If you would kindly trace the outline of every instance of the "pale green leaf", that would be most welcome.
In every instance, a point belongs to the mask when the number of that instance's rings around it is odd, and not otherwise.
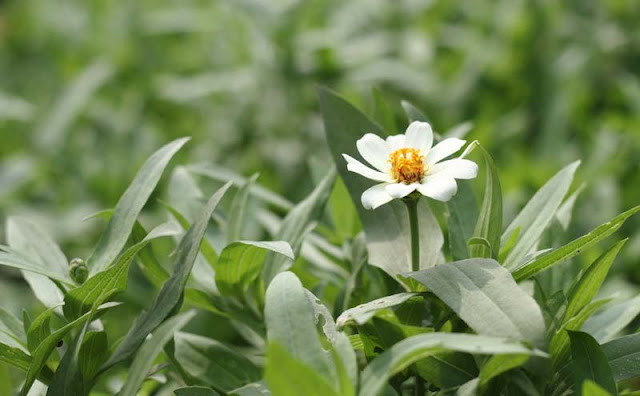
[[[412,293],[406,292],[383,297],[354,307],[343,312],[336,320],[336,324],[338,327],[342,327],[352,322],[360,325],[366,323],[370,318],[374,316],[377,311],[402,304],[413,296],[419,295],[419,293]]]
[[[473,235],[475,237],[485,239],[489,244],[489,249],[480,245],[471,246],[470,252],[472,257],[490,257],[497,260],[500,249],[502,226],[502,192],[498,174],[492,158],[489,154],[482,146],[477,145],[484,157],[486,169],[486,176],[484,196],[483,201]]]
[[[611,340],[640,314],[640,295],[633,298],[611,306],[593,315],[584,325],[582,330],[590,334],[599,342],[606,342]]]
[[[242,239],[242,232],[245,221],[247,207],[248,203],[249,193],[253,187],[259,175],[255,174],[241,186],[236,193],[232,202],[228,217],[227,232],[227,243],[229,243]]]

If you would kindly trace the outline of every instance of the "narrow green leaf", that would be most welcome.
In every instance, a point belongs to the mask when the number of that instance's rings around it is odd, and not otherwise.
[[[449,215],[448,222],[449,247],[453,260],[460,260],[469,258],[469,252],[467,242],[474,234],[475,223],[478,218],[478,209],[477,205],[470,182],[466,180],[457,180],[458,191],[451,200],[447,202],[447,206]]]
[[[640,314],[640,295],[633,298],[611,306],[593,315],[584,325],[582,330],[590,334],[599,342],[606,342],[611,340]]]
[[[406,209],[403,203],[395,200],[374,210],[367,210],[363,208],[360,197],[363,192],[371,186],[371,182],[363,177],[348,171],[342,153],[359,158],[355,142],[366,133],[384,134],[378,125],[336,93],[321,87],[318,91],[328,145],[333,159],[340,175],[350,193],[351,199],[357,210],[365,232],[369,257],[369,263],[382,269],[394,278],[400,274],[411,270],[410,231]],[[441,250],[444,240],[440,226],[427,205],[425,199],[418,204],[419,229],[422,236],[420,246],[421,268],[430,268],[441,260]]]
[[[420,110],[410,102],[406,100],[401,100],[401,104],[410,123],[414,121],[423,121],[428,122],[429,120],[427,116]]]
[[[319,219],[323,213],[325,205],[330,195],[336,176],[335,166],[327,171],[326,175],[307,198],[302,201],[289,212],[283,221],[274,239],[288,242],[293,250],[294,256],[298,254],[302,246],[303,240],[310,223]],[[263,267],[263,278],[266,286],[280,271],[287,270],[292,264],[292,260],[285,255],[272,253],[268,255]]]
[[[503,339],[469,334],[447,333],[430,333],[413,336],[400,342],[371,361],[362,374],[359,396],[369,396],[378,395],[390,377],[408,367],[415,362],[439,352],[447,350],[479,354],[523,354],[537,356],[547,356],[542,352],[534,349],[530,349],[521,344],[508,342]]]
[[[57,270],[48,267],[41,263],[22,254],[16,250],[1,246],[0,247],[0,265],[6,266],[43,275],[51,279],[59,281],[68,284],[73,284],[73,282],[67,274],[63,275]]]
[[[143,343],[135,357],[127,374],[127,379],[120,392],[121,395],[135,395],[138,391],[151,367],[156,357],[162,350],[165,344],[171,340],[174,334],[188,323],[195,315],[195,311],[189,311],[170,318],[163,323],[152,333],[151,337]]]
[[[594,298],[602,285],[615,258],[628,239],[625,239],[617,243],[604,253],[593,263],[589,267],[581,277],[577,283],[572,287],[568,294],[568,304],[565,316],[565,321],[571,318],[575,315]]]
[[[65,297],[65,303],[63,310],[65,317],[70,321],[74,320],[90,310],[95,301],[100,297],[104,298],[104,301],[108,301],[118,293],[126,290],[129,268],[130,264],[138,252],[145,247],[148,243],[157,238],[177,235],[179,232],[174,223],[165,223],[151,230],[148,235],[141,241],[127,249],[117,260],[114,265],[92,276],[84,283],[80,286],[69,291]],[[107,296],[103,295],[105,290],[111,290],[112,294]]]
[[[138,216],[158,182],[169,161],[178,150],[190,139],[182,138],[173,141],[157,151],[144,163],[127,189],[120,199],[106,228],[102,234],[95,250],[86,262],[92,274],[102,271],[114,261],[126,243]]]
[[[572,362],[574,377],[578,395],[582,395],[582,383],[587,380],[593,381],[599,385],[608,392],[615,395],[617,394],[617,390],[613,375],[606,356],[602,349],[595,339],[587,333],[575,331],[568,331],[571,345]]]
[[[175,356],[180,365],[188,374],[202,383],[226,393],[250,383],[257,381],[261,378],[261,370],[248,359],[234,350],[215,340],[197,335],[186,333],[176,333],[175,338]]]
[[[576,170],[581,162],[577,161],[562,169],[543,186],[531,199],[525,206],[520,213],[507,228],[502,237],[502,244],[506,243],[507,239],[516,228],[521,228],[520,238],[508,256],[504,264],[506,268],[512,269],[518,266],[522,260],[531,250],[536,244],[544,231],[554,217],[571,185]]]
[[[51,333],[50,323],[51,317],[54,313],[57,307],[53,307],[55,308],[50,308],[38,315],[33,321],[29,327],[27,334],[27,340],[28,350],[33,353],[41,343],[44,340],[48,337]]]
[[[514,277],[518,282],[531,277],[547,268],[565,260],[570,259],[589,247],[610,235],[621,227],[628,218],[640,210],[640,205],[639,205],[617,216],[608,222],[598,227],[587,234],[563,246],[541,256],[512,270]]]
[[[397,134],[397,129],[395,123],[393,112],[387,103],[381,91],[375,88],[372,89],[372,94],[374,102],[373,117],[384,129],[387,134],[392,135]]]
[[[32,361],[31,357],[21,349],[13,347],[0,343],[0,362],[4,362],[24,371],[28,371]],[[42,382],[48,383],[54,374],[47,368],[46,368],[41,371],[39,378]]]
[[[272,342],[269,346],[267,353],[267,361],[265,371],[265,380],[269,388],[274,395],[283,396],[340,396],[336,391],[316,369],[293,356],[288,349],[276,343]]]
[[[283,255],[293,261],[294,255],[290,246],[287,242],[279,241],[270,242],[238,241],[227,245],[223,250],[218,260],[214,266],[215,272],[215,280],[219,290],[222,295],[238,297],[243,297],[249,286],[260,274],[266,256],[269,251]]]
[[[254,174],[239,188],[232,202],[228,217],[229,219],[227,226],[227,243],[228,243],[242,239],[242,230],[245,222],[246,210],[250,191],[253,187],[258,177],[258,174]]]
[[[526,354],[514,354],[512,355],[497,355],[490,358],[480,371],[479,382],[479,388],[483,391],[486,387],[492,379],[508,371],[521,366],[529,360],[530,356]]]
[[[479,334],[518,340],[526,340],[540,346],[544,341],[545,328],[543,316],[537,303],[516,284],[508,271],[493,259],[469,259],[434,267],[429,269],[406,274],[410,277],[423,284],[450,307],[464,321]]]
[[[26,350],[27,342],[27,338],[25,332],[23,323],[11,313],[1,308],[0,309],[0,343]]]
[[[490,155],[482,146],[478,145],[478,147],[484,156],[486,171],[485,191],[482,205],[473,235],[475,237],[484,239],[489,242],[490,250],[480,245],[475,245],[471,247],[471,257],[490,257],[497,260],[500,249],[500,241],[502,229],[502,191],[497,170]]]
[[[383,297],[354,307],[343,312],[336,320],[336,324],[338,327],[342,327],[352,322],[361,325],[365,323],[378,312],[377,311],[391,307],[397,306],[405,302],[420,293],[410,293],[406,292]]]
[[[266,290],[265,312],[265,318],[267,330],[267,336],[270,342],[276,342],[286,349],[293,358],[311,367],[323,377],[331,379],[330,383],[337,380],[336,373],[330,362],[330,357],[323,348],[317,333],[313,308],[298,278],[292,272],[284,272],[277,275]]]
[[[197,220],[183,237],[176,251],[174,271],[170,278],[164,284],[148,311],[142,313],[136,320],[114,353],[101,369],[103,371],[114,365],[127,359],[134,354],[149,334],[173,312],[178,309],[184,295],[184,289],[197,255],[208,224],[213,212],[231,184],[230,182],[219,189],[208,201]]]
[[[506,260],[506,258],[510,253],[514,247],[519,238],[521,228],[517,227],[506,239],[506,241],[501,248],[499,253],[499,257],[498,261],[502,263]]]
[[[624,380],[640,376],[640,332],[622,337],[606,343],[601,346],[608,360],[614,375],[614,380],[619,381]]]

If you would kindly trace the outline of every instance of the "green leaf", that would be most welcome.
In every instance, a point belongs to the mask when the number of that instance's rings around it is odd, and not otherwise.
[[[405,205],[397,199],[374,210],[365,210],[361,204],[360,195],[371,186],[371,182],[363,177],[348,171],[342,153],[358,158],[356,142],[366,133],[374,133],[384,136],[381,128],[340,96],[326,88],[319,88],[318,92],[328,145],[333,159],[341,177],[348,189],[365,231],[369,256],[369,263],[382,269],[393,277],[411,270],[410,231]],[[422,199],[418,206],[419,229],[422,236],[420,246],[421,268],[429,268],[441,261],[441,250],[444,240],[440,226],[427,205]]]
[[[420,110],[410,102],[406,100],[401,100],[401,104],[410,123],[414,121],[421,121],[428,122],[429,120],[427,116]]]
[[[246,208],[248,203],[249,192],[253,187],[259,175],[255,174],[241,186],[236,193],[232,202],[230,211],[229,212],[227,228],[227,244],[241,239],[242,231],[245,221]]]
[[[21,349],[13,347],[0,343],[0,362],[4,362],[24,371],[28,371],[31,365],[32,361],[31,357]],[[53,376],[53,374],[48,367],[44,367],[38,375],[38,379],[47,385]]]
[[[287,348],[272,342],[269,346],[267,353],[267,359],[265,371],[265,380],[269,388],[274,395],[283,396],[340,396],[337,392],[315,368],[294,357]]]
[[[312,368],[325,378],[331,379],[330,384],[338,379],[330,361],[330,357],[324,349],[319,339],[315,324],[314,310],[298,278],[292,272],[284,272],[277,275],[270,284],[266,292],[265,309],[265,319],[267,330],[267,336],[270,342],[278,342],[295,359]]]
[[[376,314],[377,311],[402,304],[420,293],[412,293],[406,292],[383,297],[354,307],[343,312],[336,320],[336,324],[338,327],[342,327],[352,322],[361,325],[365,323]]]
[[[574,316],[595,297],[605,279],[610,268],[615,258],[628,239],[625,239],[617,243],[604,253],[593,263],[589,267],[581,277],[577,283],[572,287],[568,294],[568,304],[565,316],[565,321]]]
[[[106,228],[102,234],[96,248],[87,261],[88,266],[92,274],[100,272],[109,266],[116,258],[126,243],[138,216],[158,182],[169,161],[178,150],[190,139],[182,138],[173,141],[157,151],[144,163],[127,189],[121,197]]]
[[[198,386],[191,386],[175,389],[174,392],[176,396],[219,396],[219,393],[210,388]]]
[[[584,324],[583,331],[589,333],[599,342],[606,342],[612,339],[640,314],[640,295],[631,299],[617,304],[607,308],[602,311],[595,314]]]
[[[526,354],[514,354],[512,355],[497,355],[490,358],[482,367],[480,371],[479,382],[479,387],[482,393],[492,379],[508,371],[521,366],[529,360],[530,356]]]
[[[635,377],[640,376],[640,332],[622,337],[606,343],[601,346],[608,360],[616,381],[626,380]]]
[[[50,322],[51,318],[57,307],[53,307],[48,309],[37,316],[33,321],[29,327],[27,333],[27,340],[28,350],[33,353],[41,343],[44,340],[51,334]]]
[[[457,180],[458,190],[451,200],[447,202],[447,206],[449,215],[448,224],[449,245],[451,254],[453,260],[460,260],[469,258],[469,251],[467,246],[467,242],[473,235],[475,226],[474,222],[478,217],[478,207],[469,181],[465,180]]]
[[[162,350],[165,344],[171,340],[176,332],[186,325],[195,315],[195,311],[189,311],[170,318],[163,323],[152,333],[151,338],[147,339],[140,348],[133,361],[127,373],[127,379],[120,392],[123,395],[132,395],[136,394],[146,377],[156,357]]]
[[[185,333],[177,333],[175,337],[175,358],[183,369],[191,376],[201,382],[225,393],[253,382],[258,381],[261,377],[261,370],[248,359],[234,350],[215,340],[197,335]]]
[[[627,218],[640,211],[640,205],[639,205],[617,216],[608,222],[598,227],[587,234],[563,246],[541,256],[512,270],[514,278],[519,282],[536,274],[551,266],[575,256],[585,249],[605,238],[620,228]]]
[[[528,341],[540,346],[544,341],[545,328],[544,321],[540,308],[533,298],[528,295],[515,283],[508,270],[492,259],[469,259],[434,267],[429,269],[406,274],[410,277],[423,284],[444,302],[478,334]]]
[[[155,287],[159,288],[163,282],[170,277],[168,273],[157,260],[150,245],[148,245],[140,250],[137,255],[138,259],[136,260],[140,268],[143,273]],[[138,222],[135,223],[132,233],[132,241],[134,245],[142,241],[147,237],[148,233],[144,227]]]
[[[292,209],[287,215],[283,221],[274,239],[288,242],[293,250],[295,256],[299,253],[305,236],[310,223],[320,218],[323,213],[325,205],[329,198],[336,176],[335,167],[331,167],[323,179],[316,187],[311,194]],[[289,268],[292,264],[292,260],[284,255],[278,254],[269,254],[264,262],[263,271],[263,278],[266,286],[280,272]]]
[[[26,343],[27,338],[25,332],[23,323],[11,313],[1,308],[0,309],[0,343],[26,350],[27,342]]]
[[[116,364],[125,360],[133,355],[148,335],[169,316],[178,309],[183,298],[185,286],[199,250],[205,231],[213,212],[231,184],[230,182],[219,189],[208,201],[197,220],[185,234],[177,247],[175,258],[174,272],[165,283],[149,309],[138,317],[114,353],[101,369],[103,371]]]
[[[73,282],[67,274],[63,275],[60,272],[24,255],[16,250],[8,248],[9,247],[0,246],[0,265],[6,266],[43,275],[51,279],[68,284],[73,284]]]
[[[104,301],[108,301],[118,293],[126,290],[129,268],[130,264],[138,252],[145,247],[148,243],[157,238],[177,235],[179,232],[174,223],[164,223],[150,231],[148,235],[141,241],[130,247],[119,257],[114,265],[92,276],[84,283],[80,286],[69,291],[65,297],[65,303],[63,310],[65,317],[70,321],[74,320],[90,310],[95,301],[100,297],[104,298]],[[107,296],[103,294],[105,290],[110,290],[112,294]]]
[[[394,115],[391,109],[384,98],[383,94],[379,89],[373,88],[372,90],[372,94],[374,102],[374,111],[373,109],[374,118],[384,129],[387,134],[392,135],[397,134],[397,129],[395,123]]]
[[[601,387],[596,383],[590,380],[585,380],[582,384],[581,393],[582,395],[595,396],[611,396],[612,394],[608,392]]]
[[[587,333],[575,331],[568,331],[571,345],[572,362],[574,378],[578,394],[582,396],[582,383],[587,380],[592,380],[608,392],[615,395],[617,394],[617,390],[613,375],[606,356],[602,349],[595,339]]]
[[[530,349],[521,344],[508,342],[503,339],[469,334],[447,333],[427,333],[408,338],[398,343],[371,361],[362,374],[359,396],[369,396],[378,395],[390,377],[420,360],[439,352],[448,350],[478,354],[522,354],[538,356],[547,356],[542,352],[534,349]]]
[[[103,331],[93,331],[86,334],[80,347],[78,356],[79,370],[82,377],[85,381],[89,381],[93,379],[102,365],[107,359],[109,355],[107,334]]]
[[[572,183],[575,172],[580,163],[576,161],[562,169],[543,186],[531,199],[525,206],[520,213],[507,228],[502,237],[502,243],[505,244],[508,238],[517,228],[521,228],[520,238],[504,262],[506,268],[512,269],[518,266],[525,257],[534,247],[544,231],[553,219]]]
[[[240,388],[234,390],[229,393],[229,396],[271,396],[271,393],[263,381],[254,383],[248,384]]]
[[[486,177],[484,198],[473,235],[474,237],[486,239],[490,246],[490,250],[482,246],[475,245],[471,247],[471,257],[490,257],[497,260],[500,247],[500,240],[502,229],[502,191],[497,170],[490,155],[482,146],[477,145],[484,157],[486,169]]]
[[[93,317],[92,312],[89,312],[60,328],[55,331],[40,343],[32,355],[32,361],[28,369],[26,378],[21,393],[22,396],[26,396],[33,383],[43,370],[46,370],[45,364],[48,358],[54,349],[58,344],[66,335],[70,331],[75,328],[83,325],[88,320]],[[98,313],[119,304],[115,303],[106,303],[97,309]]]
[[[294,259],[293,251],[287,242],[280,241],[268,242],[238,241],[230,244],[225,247],[214,266],[215,272],[215,280],[219,290],[222,295],[238,297],[243,297],[249,286],[260,274],[267,252],[271,251],[282,255],[292,260]]]

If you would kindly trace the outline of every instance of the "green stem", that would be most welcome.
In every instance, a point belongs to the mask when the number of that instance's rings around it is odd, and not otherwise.
[[[412,197],[408,197],[404,199],[404,201],[407,207],[409,218],[410,227],[411,235],[411,249],[412,267],[412,271],[419,271],[420,267],[420,258],[419,235],[418,218],[417,207],[418,199]]]
[[[411,236],[411,255],[412,271],[415,272],[420,270],[420,257],[419,234],[418,216],[417,209],[418,209],[417,205],[419,200],[419,196],[409,196],[403,199],[407,207],[409,219]],[[425,392],[424,382],[416,370],[415,377],[415,383],[414,392],[415,396],[424,396]]]

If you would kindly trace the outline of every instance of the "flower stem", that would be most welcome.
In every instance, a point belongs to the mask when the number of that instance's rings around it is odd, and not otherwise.
[[[404,198],[403,201],[405,202],[408,212],[411,236],[411,255],[412,271],[415,272],[420,270],[420,257],[419,232],[417,206],[419,200],[419,196],[412,195]],[[414,394],[416,396],[424,396],[425,392],[424,382],[416,370],[414,381],[415,379]]]
[[[412,271],[418,271],[420,268],[420,258],[419,235],[418,219],[417,208],[418,199],[413,197],[408,197],[404,199],[404,201],[407,207],[409,218],[411,237],[411,255]]]

